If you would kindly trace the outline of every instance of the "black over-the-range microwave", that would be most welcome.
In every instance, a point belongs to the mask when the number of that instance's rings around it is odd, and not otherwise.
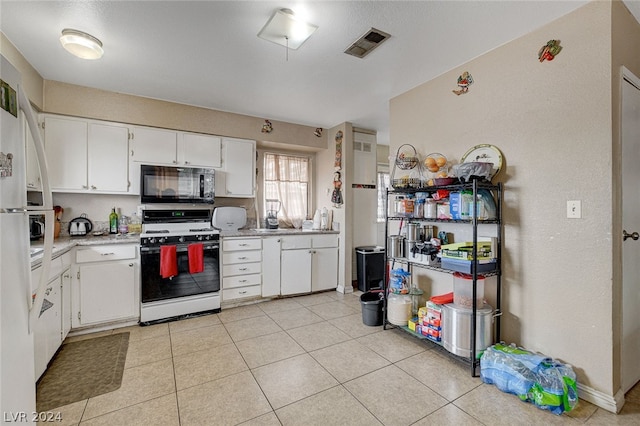
[[[179,203],[214,204],[214,169],[147,165],[141,165],[141,183],[140,187],[142,203]]]

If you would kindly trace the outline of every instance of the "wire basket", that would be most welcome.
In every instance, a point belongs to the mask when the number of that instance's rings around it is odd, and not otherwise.
[[[395,160],[393,164],[393,169],[391,177],[391,184],[394,189],[415,188],[420,188],[424,184],[421,164],[416,151],[415,147],[409,144],[404,144],[399,147],[396,154]],[[406,173],[398,173],[397,170],[403,171]]]
[[[395,165],[402,170],[410,170],[414,168],[419,165],[419,160],[416,149],[412,145],[408,144],[404,144],[399,147],[396,156],[395,161]],[[404,147],[410,147],[412,152],[405,153],[400,151]]]

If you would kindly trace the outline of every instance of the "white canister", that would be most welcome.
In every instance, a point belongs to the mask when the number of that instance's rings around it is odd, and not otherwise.
[[[392,324],[400,326],[406,326],[411,315],[412,302],[410,296],[404,295],[390,294],[387,303],[387,319]]]
[[[437,216],[437,202],[431,198],[427,198],[425,203],[424,212],[424,217],[430,219],[435,219]]]

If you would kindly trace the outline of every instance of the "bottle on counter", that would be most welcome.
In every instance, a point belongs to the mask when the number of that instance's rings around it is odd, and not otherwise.
[[[122,215],[121,216],[119,220],[118,232],[121,234],[128,234],[129,230],[128,219],[126,216]]]
[[[117,234],[118,232],[118,216],[114,207],[113,209],[112,207],[112,211],[109,216],[109,233],[112,234]]]
[[[138,234],[142,232],[142,225],[140,219],[137,214],[136,212],[133,212],[130,218],[129,223],[129,233],[136,234]]]

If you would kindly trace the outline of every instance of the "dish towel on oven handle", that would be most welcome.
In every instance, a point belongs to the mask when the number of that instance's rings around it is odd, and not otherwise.
[[[177,247],[174,245],[164,245],[160,247],[160,274],[162,278],[171,278],[178,274],[177,259]]]
[[[193,274],[196,273],[200,273],[204,271],[204,247],[203,243],[193,243],[188,246],[188,255],[189,269],[189,273]]]

